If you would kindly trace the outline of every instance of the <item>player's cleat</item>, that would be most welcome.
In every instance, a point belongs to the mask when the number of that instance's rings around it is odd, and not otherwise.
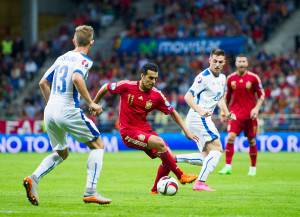
[[[228,175],[232,174],[232,167],[228,165],[226,165],[217,173],[223,175]]]
[[[158,193],[158,191],[151,191],[150,194],[153,195],[157,195]]]
[[[195,175],[191,175],[185,174],[183,173],[179,181],[181,184],[191,183],[197,179],[197,176]]]
[[[256,167],[249,167],[248,177],[249,176],[256,176]]]
[[[23,185],[25,188],[28,200],[29,200],[32,205],[38,206],[38,200],[37,187],[37,183],[30,177],[25,177],[23,181]]]
[[[202,181],[197,180],[193,186],[193,190],[196,191],[205,191],[212,192],[216,190],[211,188],[204,182],[200,182]]]
[[[111,199],[107,198],[104,197],[97,193],[93,195],[84,195],[83,200],[86,203],[90,203],[105,204],[109,204],[113,201]]]

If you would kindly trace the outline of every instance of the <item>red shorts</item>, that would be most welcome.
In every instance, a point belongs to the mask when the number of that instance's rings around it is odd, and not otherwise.
[[[120,130],[120,135],[121,133],[122,140],[125,144],[127,146],[134,149],[143,150],[149,157],[153,159],[157,157],[157,150],[155,149],[149,149],[147,148],[148,144],[148,141],[151,135],[159,136],[158,135],[156,132],[152,131],[143,131],[136,129],[132,129],[128,128],[126,129]]]
[[[230,132],[234,133],[238,135],[242,132],[240,131],[244,131],[245,136],[249,138],[249,139],[254,138],[256,137],[257,131],[257,119],[251,120],[253,119],[239,119],[235,120],[231,120],[229,121],[227,130],[230,134]]]

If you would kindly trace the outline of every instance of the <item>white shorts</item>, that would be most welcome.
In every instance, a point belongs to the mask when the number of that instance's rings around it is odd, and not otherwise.
[[[75,139],[80,142],[85,143],[97,139],[100,135],[99,131],[93,122],[88,118],[83,113],[80,108],[71,108],[65,105],[64,106],[60,105],[48,104],[45,109],[44,113],[44,117],[45,125],[51,144],[53,150],[63,150],[67,148],[67,132]]]
[[[186,122],[187,128],[194,134],[199,137],[200,141],[197,144],[199,151],[202,152],[204,147],[207,142],[210,142],[221,137],[215,125],[211,119],[211,117],[206,117],[206,118],[198,116],[192,115],[190,113],[187,115]]]

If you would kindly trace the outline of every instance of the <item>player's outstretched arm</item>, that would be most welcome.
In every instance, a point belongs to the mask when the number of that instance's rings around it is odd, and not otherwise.
[[[72,81],[74,84],[76,88],[80,94],[84,99],[88,105],[89,107],[94,113],[96,115],[100,114],[102,111],[102,110],[101,106],[98,105],[93,102],[88,91],[86,86],[85,81],[82,76],[81,74],[77,73],[73,73],[72,77]]]
[[[87,104],[91,104],[93,102],[88,91],[84,80],[81,74],[77,73],[73,73],[72,77],[72,81],[74,84],[76,88],[82,97],[83,97]]]
[[[39,86],[43,96],[46,102],[47,103],[49,99],[50,95],[51,87],[50,89],[50,84],[47,79],[42,78],[39,83]]]
[[[264,100],[264,95],[263,93],[260,97],[260,98],[257,99],[257,102],[255,106],[251,111],[250,115],[252,119],[254,119],[258,118],[258,114],[262,104]]]
[[[190,132],[187,128],[184,122],[181,117],[175,109],[174,109],[172,113],[170,114],[173,119],[180,127],[183,131],[186,137],[189,139],[195,140],[196,142],[199,141],[199,138],[195,135]]]
[[[103,85],[102,86],[97,93],[94,99],[93,100],[97,105],[103,97],[108,91],[107,85],[109,84],[105,84]]]
[[[212,115],[210,112],[200,108],[194,101],[194,97],[190,91],[189,91],[185,94],[184,98],[187,104],[195,111],[201,116],[205,116],[206,117]]]
[[[220,106],[221,111],[225,116],[228,119],[233,119],[235,120],[236,118],[234,114],[232,112],[231,114],[227,106],[225,101],[225,97],[223,96],[218,103],[219,108]]]
[[[256,80],[254,91],[257,95],[258,98],[255,106],[252,110],[251,109],[250,116],[253,120],[254,119],[258,118],[258,114],[265,97],[265,95],[260,78],[258,76],[254,76],[256,77]]]

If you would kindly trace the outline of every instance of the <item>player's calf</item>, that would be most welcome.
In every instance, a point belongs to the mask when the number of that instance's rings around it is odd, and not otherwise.
[[[188,163],[192,165],[202,166],[204,158],[204,157],[203,153],[191,153],[187,154],[177,154],[175,157],[176,163]]]
[[[167,147],[163,139],[157,136],[151,135],[149,139],[147,148],[152,149],[156,149],[158,153],[163,153],[167,151]]]

